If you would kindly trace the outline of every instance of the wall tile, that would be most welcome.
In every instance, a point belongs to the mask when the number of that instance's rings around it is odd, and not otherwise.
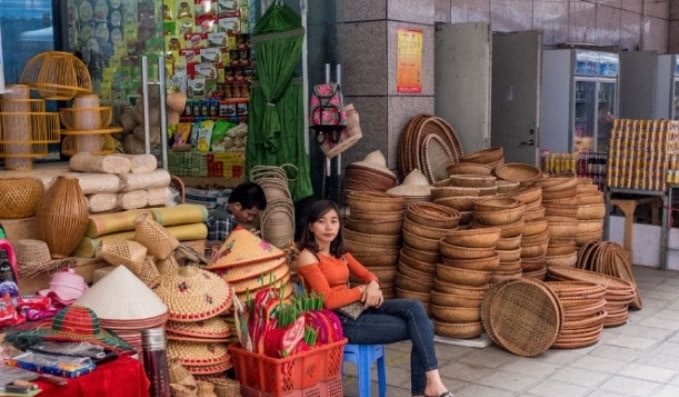
[[[337,22],[371,21],[376,20],[383,20],[387,18],[387,0],[342,0],[336,2],[336,14]]]
[[[346,39],[337,42],[338,52],[337,50],[338,61],[342,64],[343,75],[348,78],[343,79],[343,89],[345,94],[354,96],[381,95],[386,95],[388,90],[387,71],[390,66],[387,62],[387,21],[375,21],[373,22],[347,23],[337,25],[337,35]]]
[[[594,0],[590,1],[598,4],[603,5],[615,8],[620,8],[621,6],[621,1],[623,0]]]
[[[488,22],[490,17],[490,0],[451,0],[451,20],[455,22]]]
[[[679,37],[679,20],[674,20],[669,22],[669,27],[670,37]],[[668,53],[679,53],[679,40],[670,40],[668,46]]]
[[[645,0],[645,15],[648,16],[658,18],[667,19],[669,14],[669,6],[670,0]]]
[[[397,29],[402,28],[411,28],[418,29],[423,31],[422,75],[422,93],[417,95],[434,95],[434,25],[413,25],[390,21],[388,24],[388,45],[387,62],[388,78],[387,82],[389,95],[404,95],[396,93],[397,59]]]
[[[669,21],[646,16],[642,19],[641,50],[655,50],[661,53],[666,53],[668,46],[668,37]]]
[[[435,0],[435,13],[434,17],[436,22],[447,22],[445,23],[451,22],[451,0]]]
[[[588,39],[592,37],[593,32],[596,27],[596,4],[580,2],[571,2],[569,6],[569,28],[568,39],[569,43],[588,43]]]
[[[644,0],[622,0],[621,5],[621,9],[641,14],[642,13],[643,5]]]
[[[543,44],[549,46],[564,43],[568,41],[568,3],[564,1],[544,0],[534,0],[533,5],[533,18],[532,29],[543,30]]]
[[[418,114],[423,113],[433,114],[434,110],[434,96],[392,96],[388,98],[388,112],[389,116],[388,123],[388,151],[386,155],[389,168],[393,169],[397,169],[397,160],[398,140],[402,130],[410,119]]]
[[[643,17],[637,13],[623,10],[621,13],[620,36],[620,46],[622,50],[628,50],[633,51],[638,50],[641,37],[641,32],[640,25]]]
[[[353,103],[359,114],[363,137],[353,146],[348,151],[344,152],[342,161],[344,165],[361,160],[370,152],[376,150],[381,150],[386,157],[388,146],[388,119],[389,121],[388,97],[384,96],[373,97],[349,96],[345,96],[345,103]]]
[[[492,31],[514,31],[527,30],[531,29],[533,18],[533,9],[531,1],[519,0],[491,0],[490,5],[490,20]]]
[[[387,18],[391,20],[427,24],[433,24],[435,11],[434,0],[389,0],[387,6]]]
[[[598,45],[609,46],[617,46],[620,41],[620,31],[621,11],[620,9],[601,5],[598,5],[596,13],[596,36],[593,41]]]

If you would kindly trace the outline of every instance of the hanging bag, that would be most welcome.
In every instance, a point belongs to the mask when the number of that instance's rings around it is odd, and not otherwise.
[[[362,138],[362,133],[360,125],[359,115],[352,104],[349,104],[344,107],[347,119],[346,126],[337,131],[319,131],[317,136],[321,150],[323,151],[327,158],[332,158],[347,150]]]
[[[344,110],[343,101],[339,84],[335,83],[326,83],[314,85],[310,100],[310,125],[314,128],[322,130],[342,127],[346,125],[346,114]]]

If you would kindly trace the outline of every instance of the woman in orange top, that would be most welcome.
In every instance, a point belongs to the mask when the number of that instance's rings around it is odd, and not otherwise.
[[[297,259],[297,271],[304,281],[307,288],[323,295],[325,308],[336,309],[353,302],[362,302],[365,309],[359,317],[355,319],[336,312],[342,323],[344,335],[354,344],[386,344],[406,340],[412,340],[411,365],[411,391],[413,396],[436,397],[453,397],[441,380],[433,342],[434,332],[433,325],[420,301],[411,299],[394,299],[384,300],[377,277],[364,267],[344,248],[338,207],[333,201],[321,200],[312,204],[300,244],[300,253]],[[350,274],[359,280],[361,284],[352,287],[348,285]]]

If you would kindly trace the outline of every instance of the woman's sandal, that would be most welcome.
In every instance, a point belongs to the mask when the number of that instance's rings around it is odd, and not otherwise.
[[[430,396],[425,394],[424,396],[427,397],[455,397],[450,391],[446,391],[444,392],[438,396]]]

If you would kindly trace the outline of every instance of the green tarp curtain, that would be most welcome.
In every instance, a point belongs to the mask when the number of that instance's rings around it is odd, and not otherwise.
[[[283,2],[276,2],[268,8],[253,30],[252,43],[255,49],[257,64],[256,79],[252,84],[250,96],[250,125],[246,150],[246,172],[256,165],[272,165],[295,164],[298,168],[296,179],[291,183],[290,190],[294,201],[313,195],[309,172],[309,159],[304,150],[303,93],[301,83],[292,83],[291,79],[300,60],[305,32],[301,24],[301,16]]]

